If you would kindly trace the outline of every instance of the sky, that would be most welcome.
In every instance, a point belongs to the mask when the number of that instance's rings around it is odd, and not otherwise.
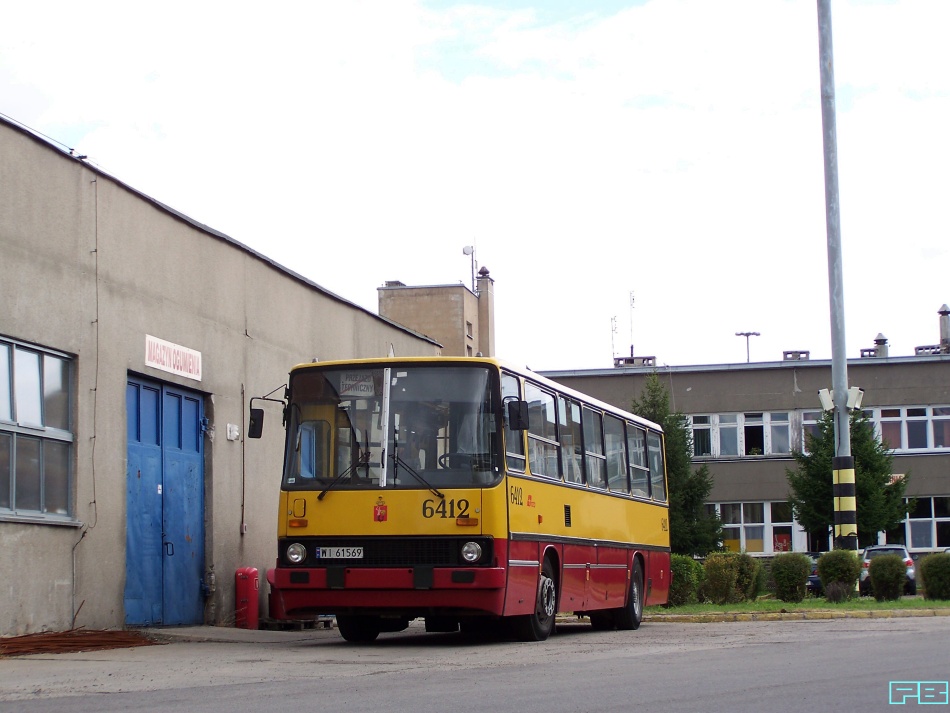
[[[0,113],[41,133],[126,183],[375,313],[378,288],[391,279],[410,285],[471,284],[472,261],[462,248],[474,246],[475,270],[486,267],[495,281],[496,349],[501,358],[539,370],[606,368],[630,351],[669,366],[739,363],[751,361],[779,361],[786,350],[810,350],[812,360],[832,358],[817,13],[815,0],[684,0],[508,2],[288,0],[269,4],[216,0],[160,3],[36,1],[5,6],[0,27]],[[855,358],[883,332],[893,357],[939,341],[938,309],[950,300],[950,128],[950,4],[944,0],[832,0],[838,172],[847,357]]]

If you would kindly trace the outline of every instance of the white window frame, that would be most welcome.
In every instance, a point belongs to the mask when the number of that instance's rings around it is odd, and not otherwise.
[[[758,556],[777,554],[774,548],[774,527],[791,527],[791,550],[782,550],[799,552],[807,550],[807,537],[796,521],[772,522],[772,505],[782,501],[722,501],[724,502],[707,503],[706,507],[713,510],[721,519],[722,505],[739,505],[740,523],[723,524],[724,528],[730,527],[739,528],[739,551]],[[747,528],[762,527],[762,550],[749,552],[748,547]],[[747,520],[747,507],[752,505],[761,506],[763,511],[762,521]]]
[[[950,405],[938,405],[929,406],[912,405],[896,406],[883,406],[863,409],[873,426],[875,435],[880,442],[884,440],[884,424],[898,424],[900,431],[900,444],[895,444],[888,441],[887,445],[893,453],[924,453],[928,452],[945,453],[950,451],[950,438],[944,446],[935,445],[935,424],[950,421]],[[926,444],[921,447],[908,448],[908,424],[923,424],[926,435]],[[805,451],[805,433],[809,425],[814,425],[820,417],[821,411],[801,411],[802,423],[802,433],[801,448]],[[923,410],[923,414],[912,413]],[[896,411],[896,415],[891,414]]]
[[[759,458],[764,456],[779,457],[790,457],[792,440],[792,420],[795,413],[790,411],[762,412],[748,412],[732,413],[710,413],[690,415],[689,420],[694,444],[693,459],[734,459]],[[762,440],[764,447],[761,453],[746,453],[746,427],[751,428],[761,427],[762,431]],[[736,432],[736,454],[723,454],[722,439],[724,432],[733,428]],[[773,429],[786,427],[788,450],[773,451]],[[696,432],[709,432],[710,453],[701,455],[695,453]]]
[[[1,362],[6,370],[0,370],[0,378],[4,383],[3,397],[10,399],[0,412],[0,438],[4,439],[9,450],[9,471],[0,481],[10,489],[0,497],[0,520],[14,520],[64,522],[73,522],[74,505],[73,500],[74,459],[73,448],[74,439],[73,428],[74,371],[73,358],[66,354],[16,340],[4,338],[0,340],[0,347],[9,356]],[[17,469],[18,443],[37,442],[39,457],[39,476],[38,509],[27,508],[17,502]],[[38,381],[29,381],[38,386],[39,423],[21,420],[18,412],[18,384],[16,365],[18,352],[37,355],[38,372],[34,375]],[[55,360],[62,367],[66,382],[62,387],[66,400],[55,409],[64,416],[66,429],[49,426],[47,385],[45,381],[47,363]],[[65,445],[65,481],[62,485],[66,492],[57,492],[54,499],[47,491],[47,445]],[[50,511],[55,502],[64,504],[65,512]],[[35,407],[31,404],[29,410],[34,413]]]

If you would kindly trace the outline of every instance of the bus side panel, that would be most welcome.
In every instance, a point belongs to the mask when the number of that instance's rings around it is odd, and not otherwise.
[[[628,568],[630,564],[630,550],[626,548],[599,546],[597,550],[597,568],[592,568],[591,599],[589,609],[610,608],[618,608],[624,605],[629,587],[628,578]]]
[[[564,611],[580,611],[586,609],[588,605],[590,590],[590,573],[591,547],[567,544],[563,546],[562,565],[562,589],[560,597],[560,608]]]
[[[646,553],[645,590],[647,594],[645,601],[645,605],[665,605],[668,600],[671,573],[670,568],[670,553],[666,551],[654,551]]]
[[[538,542],[515,541],[509,541],[508,578],[504,614],[508,616],[533,613],[536,602],[540,568],[540,546]]]

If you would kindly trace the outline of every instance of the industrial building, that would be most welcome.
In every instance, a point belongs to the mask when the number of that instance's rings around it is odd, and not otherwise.
[[[615,359],[615,368],[545,372],[548,377],[625,409],[642,396],[647,377],[657,372],[670,395],[671,410],[688,416],[692,429],[694,466],[706,463],[714,481],[708,506],[716,508],[724,524],[725,547],[762,555],[785,551],[821,551],[829,549],[830,541],[810,541],[792,517],[786,471],[797,467],[791,452],[805,450],[805,433],[816,426],[822,412],[819,390],[831,388],[831,360],[812,360],[808,351],[785,351],[781,361],[697,366],[657,366],[655,357],[623,357]],[[886,338],[879,334],[874,345],[847,362],[849,383],[864,391],[861,407],[894,454],[894,476],[909,475],[907,496],[916,499],[916,506],[900,531],[879,534],[879,538],[905,543],[913,554],[950,548],[950,311],[944,304],[935,314],[935,334],[939,329],[940,343],[919,346],[911,356],[889,356]]]
[[[441,354],[440,343],[353,304],[232,239],[175,211],[21,126],[0,118],[0,527],[0,570],[6,574],[0,598],[0,636],[82,627],[100,629],[142,625],[227,624],[235,620],[235,571],[247,567],[264,571],[276,558],[276,514],[283,448],[281,428],[268,428],[262,441],[244,441],[249,398],[274,392],[279,399],[291,365],[337,358]],[[280,404],[262,401],[267,417],[280,424]]]

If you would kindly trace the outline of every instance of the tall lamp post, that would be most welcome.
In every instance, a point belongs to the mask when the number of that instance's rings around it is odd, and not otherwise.
[[[834,529],[835,546],[854,551],[858,551],[858,538],[856,514],[856,491],[854,458],[851,451],[849,393],[848,382],[845,335],[844,297],[839,204],[835,96],[833,64],[832,29],[830,0],[818,0],[819,50],[822,125],[823,133],[826,223],[831,327],[832,367],[832,397],[835,428],[836,452],[832,464],[835,520]]]
[[[747,363],[751,362],[750,361],[750,357],[749,338],[752,336],[760,336],[759,332],[752,331],[748,332],[735,332],[736,336],[742,336],[746,338],[747,354]]]

